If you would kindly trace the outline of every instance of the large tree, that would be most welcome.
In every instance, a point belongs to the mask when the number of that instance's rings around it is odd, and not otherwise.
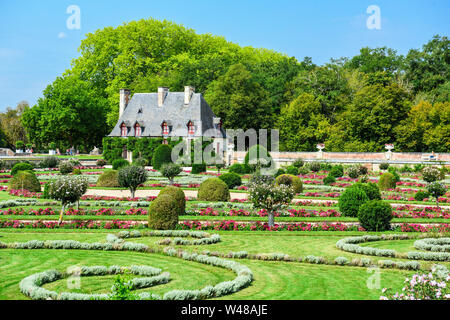
[[[329,123],[325,116],[321,113],[321,105],[318,99],[311,94],[307,93],[302,93],[288,105],[282,108],[280,116],[278,120],[278,125],[280,132],[280,150],[315,151],[317,143],[321,143],[325,141],[329,127]]]
[[[6,111],[0,114],[0,128],[2,132],[9,148],[15,148],[16,142],[19,141],[27,142],[27,138],[25,129],[21,121],[23,113],[27,111],[29,108],[28,102],[24,101],[18,103],[16,108],[7,107]]]
[[[397,149],[402,151],[439,152],[447,152],[450,148],[450,102],[438,103],[432,104],[425,101],[421,101],[411,109],[406,119],[402,121],[400,125],[396,129],[396,133]]]
[[[251,128],[256,129],[265,128],[270,130],[272,117],[268,92],[255,80],[245,66],[241,64],[237,64],[230,67],[226,74],[225,74],[212,83],[205,96],[212,109],[217,116],[221,117],[225,128],[234,129],[242,128],[244,131]]]
[[[30,140],[42,146],[47,145],[52,142],[56,142],[60,148],[65,148],[73,146],[78,147],[87,151],[93,147],[101,145],[102,138],[107,134],[109,129],[106,126],[107,100],[93,88],[89,82],[79,80],[77,77],[68,75],[57,79],[53,84],[48,86],[44,91],[44,98],[40,98],[36,106],[24,112],[22,119],[23,124],[27,130]]]

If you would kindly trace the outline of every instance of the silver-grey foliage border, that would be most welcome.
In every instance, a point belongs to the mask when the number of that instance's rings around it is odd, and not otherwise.
[[[336,247],[344,251],[361,254],[384,257],[404,258],[414,260],[448,261],[450,261],[450,253],[444,252],[409,252],[404,255],[398,253],[392,249],[382,249],[370,247],[363,247],[358,244],[368,242],[388,240],[403,240],[411,238],[407,235],[390,234],[386,235],[380,235],[382,236],[373,235],[369,235],[345,238],[336,242]]]
[[[231,270],[237,275],[234,280],[222,282],[214,286],[207,286],[199,290],[172,290],[161,296],[145,292],[138,295],[139,299],[186,300],[198,300],[219,297],[237,292],[250,285],[253,280],[253,273],[249,268],[237,262],[195,253],[191,253],[169,247],[164,248],[164,250],[154,250],[144,244],[124,241],[124,238],[136,238],[144,236],[164,236],[189,237],[198,238],[194,240],[184,240],[182,244],[193,244],[191,245],[214,243],[220,241],[220,236],[200,231],[170,230],[166,231],[152,231],[144,234],[138,231],[120,231],[118,235],[108,234],[106,243],[85,243],[73,240],[51,240],[43,241],[37,240],[9,243],[0,242],[0,248],[21,249],[73,249],[96,250],[116,250],[146,252],[157,252],[190,261],[206,264]],[[61,279],[66,275],[56,270],[50,270],[34,274],[23,279],[20,284],[21,291],[32,299],[86,300],[110,299],[107,294],[58,293],[42,288],[43,284]],[[84,267],[81,275],[90,275],[115,274],[123,269],[115,265],[111,267],[97,266],[95,267]],[[143,281],[144,284],[153,284],[164,283],[169,280],[167,272],[151,278],[135,278],[136,282]],[[175,238],[172,243],[179,244]],[[160,270],[148,266],[153,270]]]

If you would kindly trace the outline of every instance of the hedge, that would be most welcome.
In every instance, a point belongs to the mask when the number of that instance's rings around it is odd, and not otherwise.
[[[198,195],[197,197],[199,201],[230,201],[230,195],[228,187],[225,182],[218,178],[210,178],[202,182],[198,191]]]

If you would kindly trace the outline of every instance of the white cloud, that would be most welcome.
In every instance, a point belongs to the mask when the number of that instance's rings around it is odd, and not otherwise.
[[[67,37],[67,34],[63,32],[60,32],[58,35],[58,39],[62,39]]]

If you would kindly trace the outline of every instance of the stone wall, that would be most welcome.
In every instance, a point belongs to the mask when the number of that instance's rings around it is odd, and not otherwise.
[[[293,163],[296,159],[301,158],[307,161],[321,161],[341,163],[357,163],[378,164],[384,162],[388,162],[394,164],[411,164],[423,162],[425,163],[434,162],[430,160],[431,153],[411,153],[389,152],[380,152],[376,153],[364,152],[271,152],[271,156],[276,162],[278,166]],[[450,153],[436,153],[433,158],[450,166]],[[243,162],[246,152],[233,152],[231,159],[231,163],[239,162]]]

